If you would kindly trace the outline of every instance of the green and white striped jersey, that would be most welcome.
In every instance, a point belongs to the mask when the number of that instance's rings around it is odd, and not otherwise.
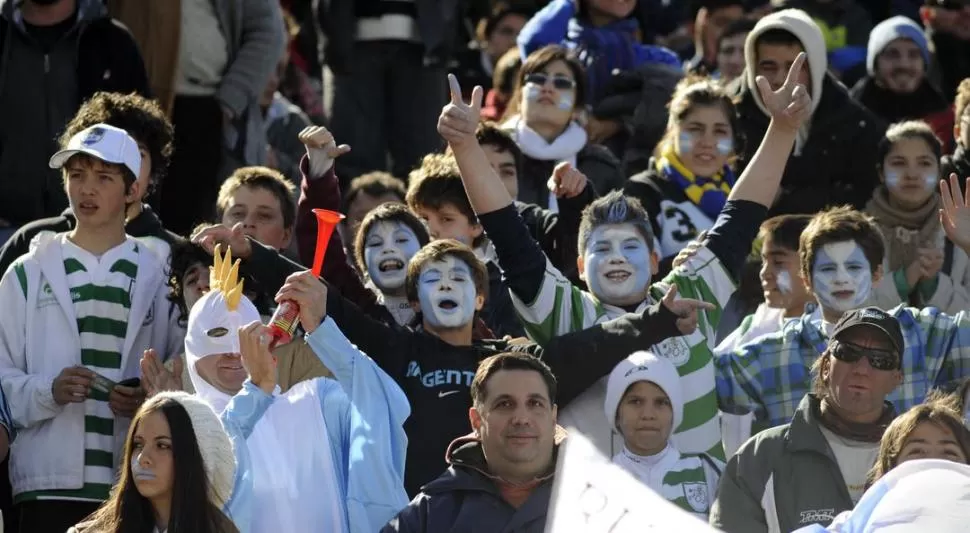
[[[694,256],[650,288],[650,297],[636,308],[637,313],[661,298],[672,283],[678,287],[678,298],[693,298],[714,304],[716,309],[699,313],[698,327],[693,334],[668,339],[656,345],[642,347],[671,360],[678,370],[684,395],[684,417],[673,438],[676,447],[686,453],[706,453],[723,461],[712,352],[722,311],[736,287],[729,273],[714,254],[707,247],[701,247]],[[554,337],[581,330],[625,314],[627,310],[599,302],[595,296],[574,286],[547,259],[546,270],[538,295],[533,302],[524,302],[512,295],[516,310],[529,336],[541,346]],[[560,424],[577,428],[595,443],[600,450],[609,455],[619,451],[622,441],[612,442],[612,422],[606,419],[603,409],[605,394],[605,377],[600,383],[588,390],[562,410]]]

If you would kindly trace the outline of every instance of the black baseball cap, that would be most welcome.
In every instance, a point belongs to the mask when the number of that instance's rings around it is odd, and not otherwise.
[[[905,341],[898,321],[895,317],[876,307],[867,307],[846,312],[835,326],[831,338],[837,340],[839,336],[851,329],[864,327],[876,330],[884,334],[897,354],[901,357]]]

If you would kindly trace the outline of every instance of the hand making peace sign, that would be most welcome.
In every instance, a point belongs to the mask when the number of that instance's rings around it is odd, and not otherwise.
[[[484,92],[481,86],[475,86],[471,96],[471,102],[467,104],[463,101],[460,84],[454,74],[448,74],[450,88],[451,100],[443,109],[438,122],[438,132],[451,146],[453,150],[464,146],[467,142],[475,140],[475,132],[479,123]]]
[[[774,123],[792,130],[798,130],[811,113],[812,101],[807,88],[796,80],[806,61],[807,55],[803,52],[797,57],[790,68],[784,83],[776,92],[772,90],[766,78],[762,76],[757,76],[756,81],[762,100]]]

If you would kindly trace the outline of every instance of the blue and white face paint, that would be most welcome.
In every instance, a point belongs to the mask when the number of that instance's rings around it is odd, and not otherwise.
[[[793,289],[792,280],[790,275],[788,271],[783,270],[777,273],[776,280],[776,286],[779,292],[786,296],[791,294]]]
[[[150,470],[143,468],[138,461],[138,457],[139,453],[133,453],[131,457],[131,468],[132,476],[137,480],[152,480],[156,479],[156,475]]]
[[[418,287],[419,305],[425,321],[431,326],[437,329],[457,329],[471,324],[476,310],[476,298],[477,294],[471,267],[462,260],[452,256],[446,256],[443,260],[430,262],[419,272]]]
[[[682,158],[693,151],[695,143],[694,136],[690,133],[685,131],[681,131],[678,136],[678,143],[676,149],[677,154]]]
[[[721,156],[729,156],[733,152],[734,148],[734,144],[733,139],[729,138],[723,138],[718,140],[716,144],[716,148],[718,152]]]
[[[594,229],[591,233],[584,252],[584,276],[591,292],[602,302],[618,306],[625,306],[637,304],[645,299],[651,278],[651,255],[649,247],[644,238],[632,224],[604,224]]]
[[[399,296],[403,294],[406,276],[407,264],[420,248],[418,238],[412,229],[405,224],[395,221],[381,221],[370,226],[364,242],[364,259],[369,278],[382,293],[390,295]]]
[[[861,307],[872,291],[872,273],[871,266],[862,249],[853,241],[842,241],[825,245],[817,252],[812,271],[812,289],[819,302],[824,308],[838,312],[844,312]]]

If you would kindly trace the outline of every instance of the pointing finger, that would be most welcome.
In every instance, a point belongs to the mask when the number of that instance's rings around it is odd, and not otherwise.
[[[484,95],[484,89],[480,86],[475,86],[472,93],[471,102],[473,108],[477,111],[481,111]]]
[[[788,72],[784,85],[785,88],[791,88],[793,84],[797,83],[797,77],[802,69],[807,57],[806,52],[801,52],[795,60]]]
[[[667,290],[663,299],[664,303],[670,305],[674,300],[678,292],[678,288],[676,284],[672,284]]]
[[[451,102],[455,104],[463,104],[461,88],[456,76],[452,74],[448,74],[448,79],[450,88],[451,96]]]

